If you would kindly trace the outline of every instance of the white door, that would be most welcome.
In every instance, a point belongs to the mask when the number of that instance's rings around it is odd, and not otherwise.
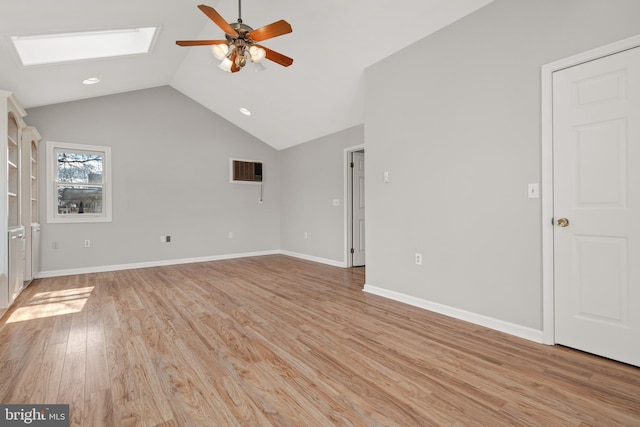
[[[558,71],[553,74],[554,248],[555,341],[560,344],[628,363],[640,366],[640,47]]]
[[[352,153],[352,172],[353,176],[352,183],[353,188],[352,195],[352,228],[353,232],[352,239],[352,266],[365,266],[365,216],[364,159],[364,151],[360,151]]]

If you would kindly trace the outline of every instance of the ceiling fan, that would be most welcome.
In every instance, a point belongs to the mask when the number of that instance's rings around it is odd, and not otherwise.
[[[198,40],[176,41],[178,46],[194,46],[211,45],[214,56],[221,61],[219,68],[231,73],[239,71],[250,61],[255,64],[259,69],[263,69],[261,62],[265,58],[286,67],[293,63],[293,59],[258,44],[262,41],[292,32],[292,26],[284,20],[280,20],[255,30],[244,23],[241,18],[241,0],[238,0],[239,17],[237,22],[230,24],[212,7],[205,5],[196,6],[225,32],[226,40]]]

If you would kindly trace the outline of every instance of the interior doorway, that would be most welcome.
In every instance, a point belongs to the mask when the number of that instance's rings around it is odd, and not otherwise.
[[[346,204],[345,221],[345,265],[348,267],[362,267],[366,264],[365,215],[365,151],[363,145],[345,148],[345,182],[346,186],[345,193]]]
[[[544,297],[544,341],[549,344],[558,343],[627,363],[640,366],[640,354],[634,340],[640,327],[638,288],[637,278],[640,270],[631,260],[637,257],[640,228],[635,200],[639,197],[637,167],[640,157],[638,117],[640,113],[640,80],[637,76],[640,68],[640,37],[635,37],[543,66],[543,181],[543,253]]]

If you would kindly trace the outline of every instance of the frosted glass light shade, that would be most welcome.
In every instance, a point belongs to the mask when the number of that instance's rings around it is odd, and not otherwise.
[[[229,49],[228,45],[224,44],[215,44],[217,45],[212,45],[211,50],[215,58],[219,60],[223,60],[224,57],[228,54],[229,50]]]
[[[251,46],[249,49],[250,56],[252,61],[258,63],[262,61],[265,57],[266,55],[266,51],[262,48],[255,46]]]
[[[232,62],[229,58],[225,57],[220,64],[219,67],[220,68],[225,71],[227,72],[231,72]]]

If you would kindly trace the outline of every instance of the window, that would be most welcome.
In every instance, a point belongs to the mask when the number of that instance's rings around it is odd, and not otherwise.
[[[84,145],[47,141],[47,221],[52,223],[61,222],[111,222],[111,204],[110,147]]]

